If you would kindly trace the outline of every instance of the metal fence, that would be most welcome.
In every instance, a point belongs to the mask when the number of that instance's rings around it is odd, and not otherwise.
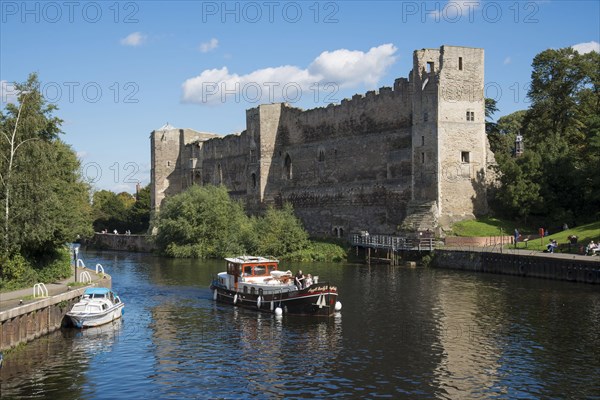
[[[432,251],[435,247],[435,238],[422,238],[417,237],[413,238],[384,235],[373,235],[353,234],[355,235],[350,235],[349,240],[352,246],[373,248],[390,249],[394,251],[401,250],[425,250]]]

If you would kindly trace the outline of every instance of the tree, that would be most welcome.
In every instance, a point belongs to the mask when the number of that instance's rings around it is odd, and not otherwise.
[[[256,225],[255,232],[259,233],[257,245],[257,253],[281,257],[299,250],[305,249],[308,245],[308,234],[304,229],[300,221],[294,214],[291,204],[287,203],[280,210],[272,208],[268,208],[264,217],[256,220]]]
[[[3,188],[4,218],[4,235],[2,247],[4,251],[8,251],[11,244],[11,225],[12,191],[14,187],[15,171],[23,162],[27,162],[24,153],[26,146],[37,140],[49,142],[57,138],[60,131],[61,120],[51,115],[57,106],[47,103],[39,91],[39,83],[36,74],[31,74],[25,83],[16,84],[15,87],[19,94],[18,98],[19,106],[8,103],[5,112],[0,113],[0,150],[3,156],[0,160],[0,182]]]
[[[542,200],[540,196],[540,170],[541,158],[534,152],[527,152],[521,157],[515,158],[510,155],[503,154],[499,154],[497,158],[499,173],[499,181],[500,189],[493,192],[496,194],[496,200],[504,214],[511,216],[516,216],[527,220],[528,215],[534,212],[543,213],[542,204]]]
[[[582,55],[571,48],[551,49],[538,54],[533,60],[532,83],[528,95],[532,102],[523,122],[523,129],[526,149],[530,149],[538,154],[543,160],[541,167],[540,194],[543,199],[545,209],[552,213],[554,219],[578,218],[589,218],[600,210],[600,201],[598,181],[593,178],[597,169],[597,158],[593,155],[597,141],[598,131],[598,116],[600,112],[600,54],[593,52]]]
[[[490,133],[495,131],[496,127],[496,123],[493,122],[492,118],[495,113],[499,111],[497,107],[497,103],[496,100],[489,98],[485,98],[485,107],[486,129],[486,133],[490,134]]]
[[[132,232],[137,233],[144,233],[148,231],[150,218],[151,206],[151,200],[150,185],[147,185],[138,192],[136,200],[132,207],[129,210],[127,217],[128,223]]]
[[[249,218],[245,215],[242,205],[230,198],[225,186],[192,186],[185,191],[164,200],[157,218],[158,233],[156,237],[156,242],[159,249],[167,255],[177,257],[216,258],[242,254],[247,251],[247,238],[252,235],[252,228]]]
[[[17,105],[9,103],[0,115],[0,181],[2,185],[1,200],[4,207],[2,251],[7,254],[22,254],[27,257],[36,257],[55,250],[66,242],[75,240],[78,235],[86,235],[90,233],[89,186],[83,182],[80,172],[80,163],[72,149],[59,139],[61,120],[51,114],[57,109],[53,104],[48,104],[39,91],[39,84],[36,74],[31,74],[26,82],[15,86],[19,92]]]
[[[525,212],[536,213],[549,221],[560,223],[592,219],[600,214],[600,179],[597,172],[599,163],[600,141],[600,54],[593,52],[582,55],[571,48],[546,50],[537,55],[532,62],[531,88],[528,94],[532,105],[527,111],[519,111],[499,119],[492,133],[488,132],[491,146],[495,154],[502,186],[497,193],[496,199],[510,216],[525,216]],[[523,135],[525,155],[516,160],[512,158],[512,144],[517,133]]]
[[[522,130],[523,120],[527,110],[521,110],[499,118],[492,132],[488,132],[488,138],[490,142],[490,146],[496,157],[501,154],[508,156],[512,156],[514,153],[514,148],[516,137]]]

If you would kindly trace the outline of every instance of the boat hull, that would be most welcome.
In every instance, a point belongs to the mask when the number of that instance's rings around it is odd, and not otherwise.
[[[337,291],[337,287],[330,285],[326,282],[315,284],[301,290],[294,290],[285,292],[268,294],[253,294],[230,290],[213,282],[211,289],[213,293],[213,299],[219,302],[260,311],[274,313],[277,307],[281,308],[283,314],[313,316],[330,316],[334,314],[338,295]]]
[[[103,325],[111,322],[121,317],[123,313],[124,303],[120,303],[101,313],[74,313],[70,312],[66,314],[69,318],[73,326],[79,329],[81,329]]]

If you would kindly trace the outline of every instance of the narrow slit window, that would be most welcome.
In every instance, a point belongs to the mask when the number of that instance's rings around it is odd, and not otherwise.
[[[428,121],[428,112],[424,112],[423,115],[423,121],[426,122]]]
[[[463,69],[463,58],[461,57],[459,57],[458,62],[458,69],[462,71]]]
[[[467,111],[466,114],[466,120],[469,121],[474,121],[474,112],[472,111]]]
[[[424,146],[425,144],[425,136],[421,136],[421,145]]]
[[[427,62],[427,73],[432,73],[434,70],[434,62]]]
[[[421,162],[424,163],[425,163],[425,154],[423,151],[421,154]]]

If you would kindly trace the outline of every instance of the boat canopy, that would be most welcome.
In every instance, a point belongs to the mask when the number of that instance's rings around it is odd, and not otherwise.
[[[238,264],[253,263],[264,263],[268,262],[273,263],[277,263],[280,261],[276,259],[271,259],[259,256],[238,256],[240,257],[232,258],[225,258],[226,261]]]
[[[101,295],[105,295],[111,292],[111,290],[107,288],[88,288],[84,291],[84,295],[96,295],[94,294]]]

